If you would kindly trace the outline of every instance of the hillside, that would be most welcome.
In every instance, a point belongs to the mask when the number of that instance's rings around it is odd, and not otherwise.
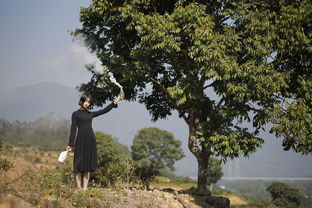
[[[42,151],[36,148],[30,147],[18,147],[5,144],[4,151],[0,152],[0,157],[8,160],[13,164],[13,168],[9,169],[8,172],[0,172],[1,179],[0,184],[0,207],[20,208],[35,207],[51,208],[64,207],[83,207],[98,208],[102,207],[117,208],[122,208],[126,207],[133,208],[143,207],[156,208],[216,208],[218,207],[207,204],[208,196],[200,196],[195,193],[193,187],[197,186],[194,182],[182,183],[178,183],[164,177],[158,177],[156,181],[152,183],[149,190],[144,189],[140,183],[118,183],[114,186],[104,187],[99,186],[96,182],[91,180],[90,188],[85,192],[76,190],[71,170],[73,156],[71,153],[64,164],[57,161],[59,152],[51,151]],[[222,189],[216,186],[213,188],[213,197],[224,197],[229,199],[230,203],[230,208],[277,208],[266,200],[248,200],[244,197],[232,191]],[[312,199],[307,199],[306,204],[300,207],[304,208],[311,207],[310,203]]]
[[[33,148],[12,147],[9,153],[5,154],[5,158],[12,162],[14,166],[7,172],[2,174],[2,179],[0,185],[0,189],[2,193],[0,196],[0,207],[58,207],[110,207],[115,208],[130,207],[142,207],[183,208],[187,207],[192,208],[199,208],[201,207],[214,208],[200,199],[195,195],[191,194],[190,189],[182,189],[188,186],[190,187],[196,184],[180,184],[172,185],[169,180],[167,183],[156,182],[152,185],[150,190],[144,190],[138,185],[132,185],[125,189],[126,184],[119,184],[118,186],[109,188],[92,187],[86,192],[76,190],[72,181],[66,185],[57,180],[60,173],[72,179],[69,167],[72,161],[72,154],[64,164],[57,163],[58,152],[48,151],[50,152],[43,152]],[[248,203],[237,195],[233,193],[229,194],[224,194],[221,196],[229,197],[232,205],[244,205]]]

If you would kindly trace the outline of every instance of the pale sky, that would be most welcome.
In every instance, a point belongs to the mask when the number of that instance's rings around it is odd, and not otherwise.
[[[73,43],[69,31],[81,26],[79,19],[79,14],[80,6],[86,7],[90,1],[76,0],[55,0],[51,1],[45,0],[29,0],[25,1],[11,0],[1,2],[0,13],[0,23],[1,29],[0,44],[1,48],[0,53],[1,72],[0,81],[0,89],[4,89],[47,81],[54,82],[71,87],[76,87],[79,83],[89,81],[90,75],[83,67],[76,64],[71,49]]]

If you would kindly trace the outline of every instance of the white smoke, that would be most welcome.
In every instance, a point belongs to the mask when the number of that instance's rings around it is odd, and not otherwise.
[[[105,75],[106,73],[109,77],[109,80],[120,88],[124,88],[118,83],[114,77],[113,73],[108,70],[107,66],[103,66],[102,63],[97,57],[95,53],[91,53],[89,49],[85,46],[85,42],[83,38],[79,37],[77,38],[76,38],[73,46],[72,49],[73,52],[81,64],[91,70],[95,73],[101,75]]]

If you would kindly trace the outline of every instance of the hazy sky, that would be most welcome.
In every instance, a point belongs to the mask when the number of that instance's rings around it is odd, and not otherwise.
[[[75,64],[75,58],[71,50],[73,43],[69,31],[81,26],[79,19],[79,14],[80,6],[86,6],[91,2],[84,0],[55,0],[51,1],[45,0],[31,0],[23,1],[11,0],[1,2],[0,13],[0,23],[1,29],[0,44],[1,48],[0,53],[1,72],[0,81],[0,89],[5,89],[46,81],[56,82],[70,87],[74,87],[82,82],[86,81],[90,78],[90,74],[81,66]]]

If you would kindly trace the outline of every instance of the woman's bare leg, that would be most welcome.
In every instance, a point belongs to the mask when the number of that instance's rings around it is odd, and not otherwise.
[[[83,190],[86,191],[88,186],[88,184],[90,177],[90,172],[85,172],[83,176]]]
[[[75,172],[75,177],[78,190],[79,189],[83,188],[82,187],[81,172],[77,172],[76,174]]]

